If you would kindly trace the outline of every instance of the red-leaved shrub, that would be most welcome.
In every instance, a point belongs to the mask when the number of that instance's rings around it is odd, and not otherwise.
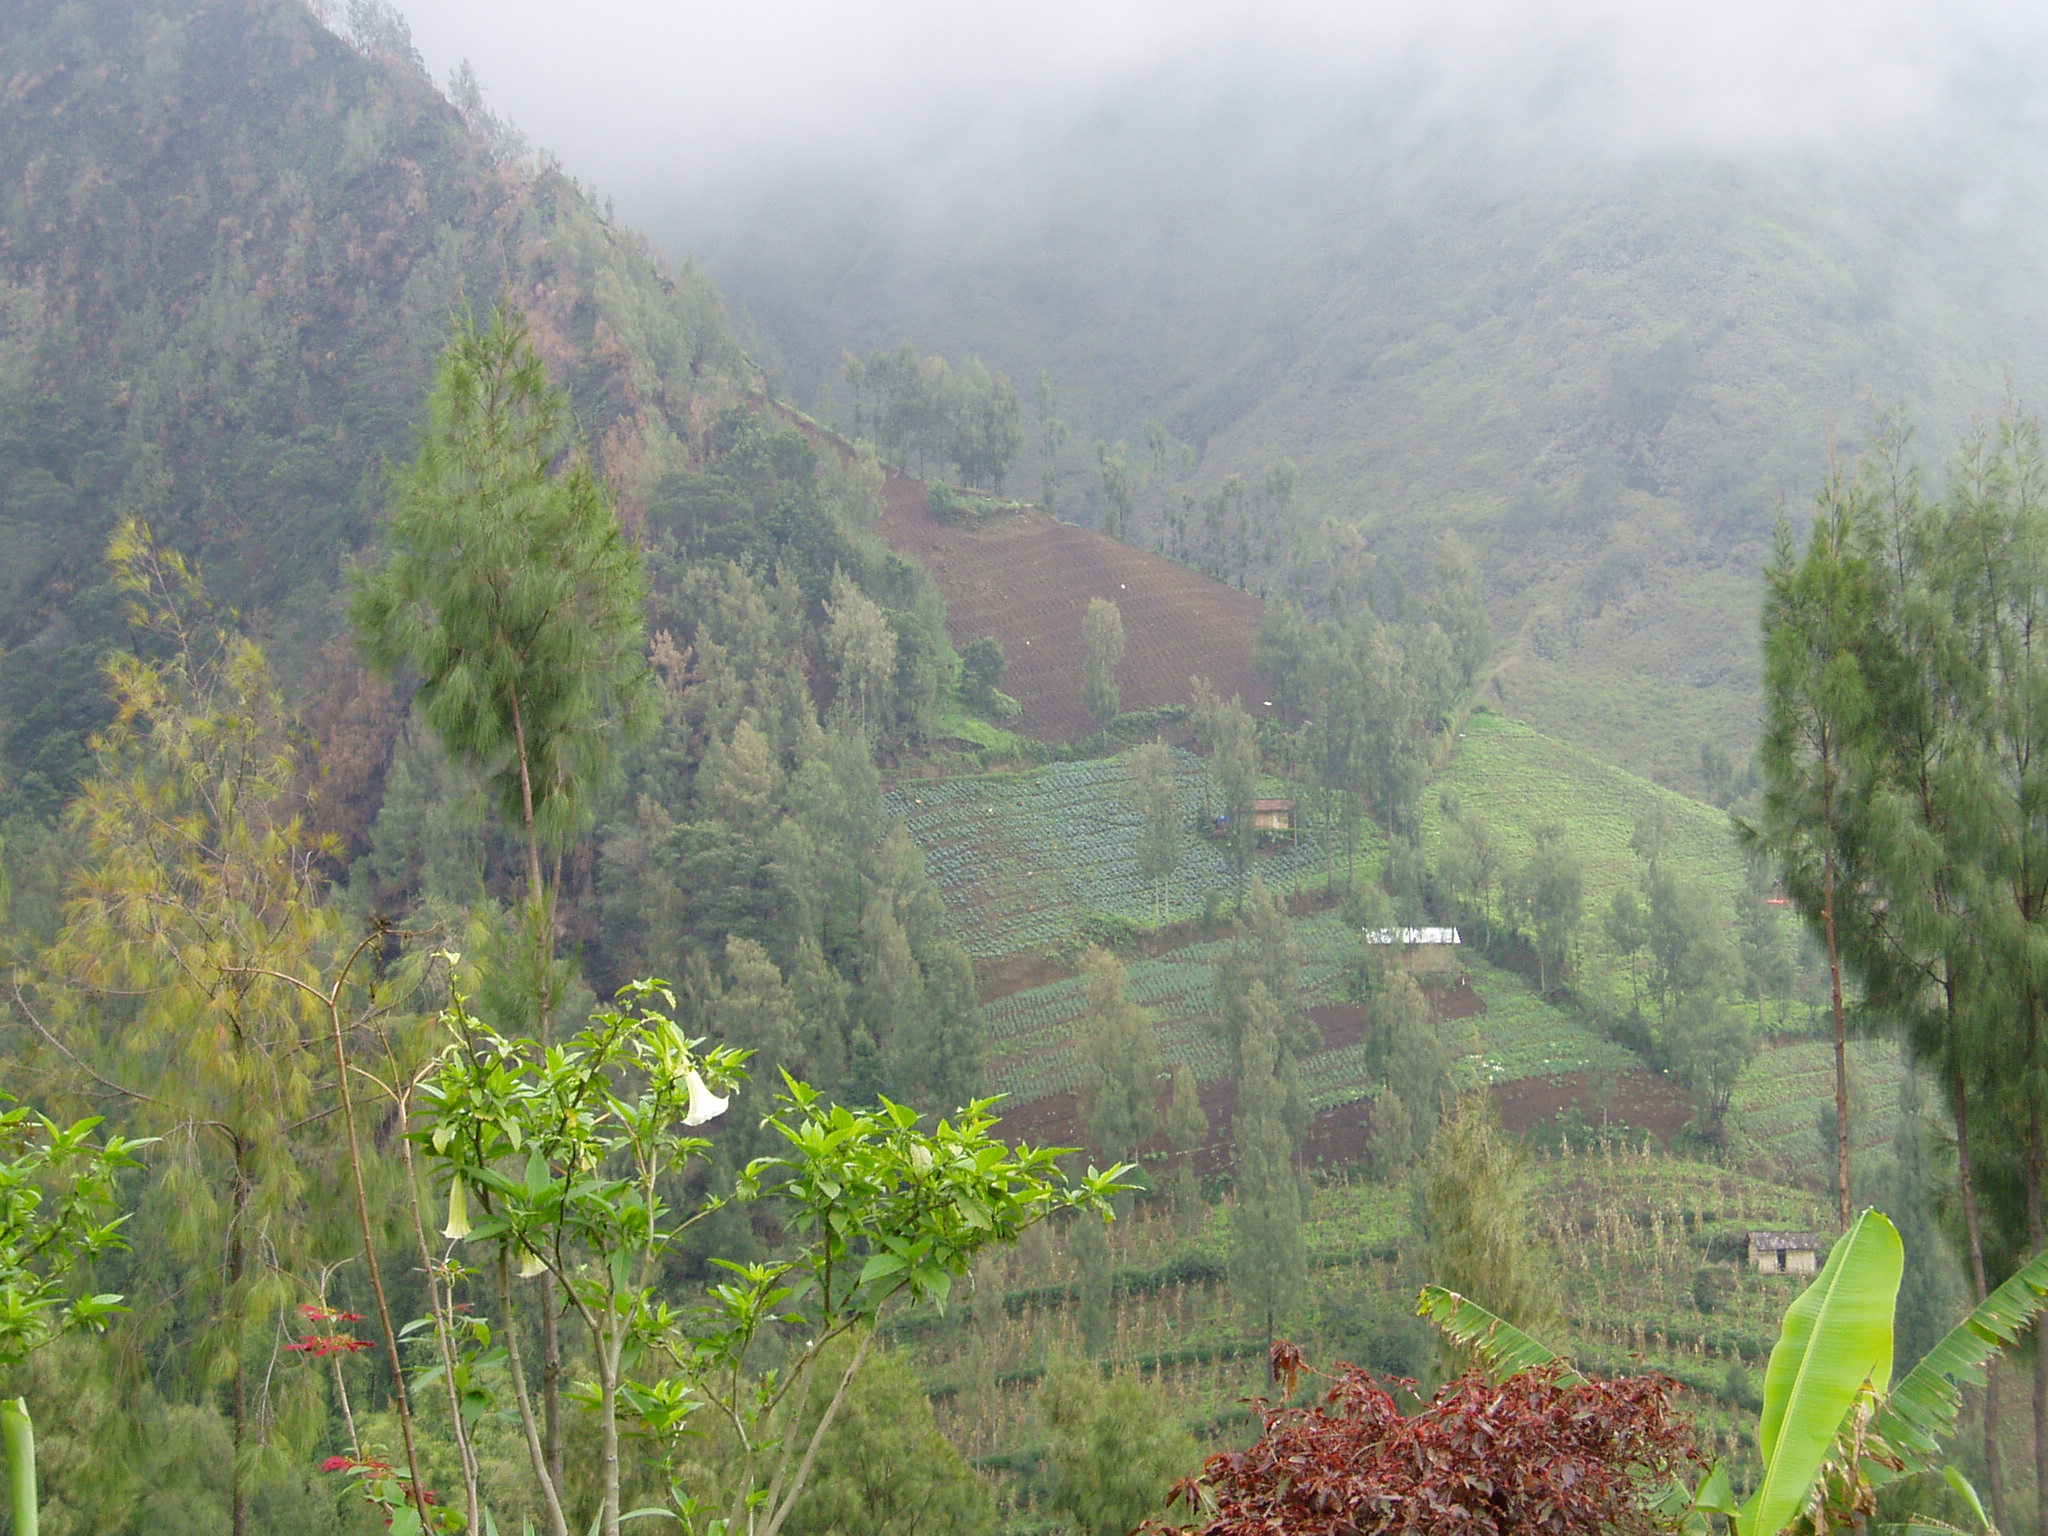
[[[1249,1450],[1212,1456],[1175,1494],[1211,1511],[1199,1536],[1357,1536],[1396,1532],[1418,1536],[1515,1536],[1636,1536],[1671,1528],[1647,1504],[1672,1479],[1702,1466],[1688,1420],[1671,1406],[1672,1381],[1658,1376],[1559,1383],[1557,1367],[1526,1371],[1497,1384],[1475,1370],[1453,1380],[1414,1416],[1403,1416],[1388,1390],[1362,1370],[1341,1365],[1323,1404],[1307,1408],[1261,1405],[1265,1432]],[[1276,1375],[1290,1384],[1300,1356],[1282,1344],[1274,1349]],[[1412,1382],[1388,1383],[1412,1391]]]

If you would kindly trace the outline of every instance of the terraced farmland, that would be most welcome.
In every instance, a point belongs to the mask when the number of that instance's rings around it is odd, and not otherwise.
[[[1822,1144],[1817,1126],[1824,1114],[1831,1125],[1834,1107],[1833,1046],[1827,1039],[1791,1042],[1760,1052],[1737,1085],[1730,1109],[1731,1127],[1765,1160],[1787,1170],[1810,1169],[1822,1164]],[[1851,1040],[1848,1045],[1852,1107],[1852,1147],[1859,1152],[1889,1146],[1897,1125],[1899,1087],[1904,1075],[1897,1043],[1889,1040]]]
[[[1477,962],[1466,968],[1485,1011],[1468,1018],[1447,1020],[1439,1026],[1457,1041],[1474,1076],[1490,1084],[1576,1072],[1627,1072],[1642,1065],[1632,1053],[1597,1034],[1587,1023],[1536,998],[1520,979]],[[1079,1078],[1073,1033],[1085,1010],[1085,982],[1075,977],[1015,993],[984,1005],[993,1087],[1019,1105],[1074,1087]],[[1128,995],[1154,1012],[1157,1038],[1169,1071],[1188,1064],[1201,1082],[1223,1076],[1228,1065],[1215,1028],[1214,965],[1230,944],[1226,939],[1184,947],[1159,958],[1138,960],[1128,965]],[[1303,990],[1309,1007],[1342,999],[1345,968],[1359,940],[1335,913],[1292,919],[1292,927],[1304,947]],[[1361,1043],[1351,1041],[1314,1055],[1302,1065],[1308,1096],[1317,1109],[1354,1102],[1370,1093]]]
[[[925,854],[929,874],[945,900],[954,936],[978,959],[1029,952],[1064,953],[1083,943],[1090,913],[1144,925],[1151,924],[1153,892],[1136,865],[1141,820],[1127,797],[1128,768],[1123,757],[1056,765],[1026,772],[908,781],[890,790],[889,803]],[[1196,916],[1208,895],[1234,896],[1236,882],[1224,847],[1199,834],[1204,812],[1202,760],[1178,749],[1174,753],[1177,794],[1183,819],[1182,862],[1172,881],[1173,917]],[[1317,887],[1325,882],[1326,846],[1318,833],[1305,830],[1297,843],[1280,843],[1255,855],[1253,870],[1276,888]]]

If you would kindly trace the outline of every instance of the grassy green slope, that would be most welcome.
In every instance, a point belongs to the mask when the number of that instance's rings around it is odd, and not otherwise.
[[[1461,814],[1482,816],[1511,866],[1524,860],[1534,846],[1533,829],[1548,824],[1562,827],[1566,844],[1583,864],[1585,909],[1592,914],[1605,906],[1614,890],[1637,884],[1641,865],[1629,844],[1638,820],[1659,810],[1669,819],[1673,837],[1666,857],[1680,877],[1719,891],[1732,900],[1745,884],[1745,869],[1726,813],[1598,760],[1578,747],[1494,711],[1481,710],[1470,716],[1454,757],[1435,783],[1438,795],[1425,810],[1425,842],[1433,858],[1445,833],[1444,794],[1455,795]]]

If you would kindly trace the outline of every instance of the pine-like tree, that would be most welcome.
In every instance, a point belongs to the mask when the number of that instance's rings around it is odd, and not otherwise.
[[[490,784],[505,822],[522,838],[526,860],[523,998],[535,1031],[545,1040],[568,980],[556,959],[556,895],[562,851],[591,822],[599,796],[616,774],[620,748],[652,726],[655,701],[644,628],[645,577],[640,554],[626,538],[583,449],[570,441],[568,400],[550,381],[521,316],[500,305],[483,325],[464,312],[440,360],[417,455],[396,477],[384,564],[354,575],[350,612],[366,656],[382,672],[408,671],[418,678],[417,705],[447,753]],[[565,1458],[551,1279],[540,1296],[548,1463],[559,1485]]]
[[[1157,1103],[1163,1071],[1149,1013],[1126,997],[1126,971],[1114,956],[1099,947],[1092,947],[1082,956],[1081,971],[1087,990],[1087,1007],[1081,1025],[1082,1077],[1080,1095],[1082,1118],[1092,1149],[1104,1163],[1136,1161],[1139,1149],[1158,1129]]]
[[[1156,742],[1137,748],[1129,758],[1130,796],[1140,818],[1138,861],[1140,876],[1153,886],[1153,913],[1156,921],[1171,922],[1171,877],[1181,862],[1183,823],[1176,792],[1171,751],[1162,743]]]
[[[1534,1229],[1533,1187],[1525,1158],[1501,1126],[1487,1094],[1466,1094],[1436,1137],[1422,1171],[1419,1207],[1423,1272],[1429,1281],[1467,1296],[1538,1338],[1555,1328],[1559,1315],[1558,1283]]]
[[[1247,995],[1247,1028],[1243,1039],[1237,1115],[1233,1128],[1236,1156],[1235,1198],[1231,1213],[1231,1269],[1245,1310],[1270,1345],[1277,1321],[1289,1315],[1306,1276],[1302,1189],[1296,1161],[1296,1146],[1288,1124],[1288,1092],[1281,1078],[1280,1011],[1261,982],[1253,981]]]

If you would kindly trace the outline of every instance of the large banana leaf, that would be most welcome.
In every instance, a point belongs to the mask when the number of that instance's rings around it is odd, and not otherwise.
[[[1803,1505],[1846,1417],[1867,1385],[1881,1395],[1890,1382],[1896,1296],[1903,1271],[1903,1247],[1894,1225],[1881,1213],[1868,1209],[1833,1247],[1816,1281],[1789,1306],[1766,1371],[1759,1437],[1763,1466],[1761,1482],[1736,1521],[1742,1536],[1761,1536],[1781,1530]]]
[[[1431,1284],[1421,1289],[1417,1312],[1435,1323],[1453,1342],[1472,1349],[1484,1369],[1497,1380],[1561,1359],[1556,1353],[1480,1305],[1455,1292]],[[1561,1385],[1575,1385],[1585,1379],[1567,1366],[1557,1377]]]
[[[1979,1304],[1894,1387],[1872,1419],[1870,1430],[1906,1462],[1906,1472],[1940,1471],[1943,1458],[1942,1444],[1957,1432],[1962,1385],[1983,1383],[1985,1363],[1999,1348],[2014,1341],[2048,1306],[2048,1250],[2043,1250]]]

